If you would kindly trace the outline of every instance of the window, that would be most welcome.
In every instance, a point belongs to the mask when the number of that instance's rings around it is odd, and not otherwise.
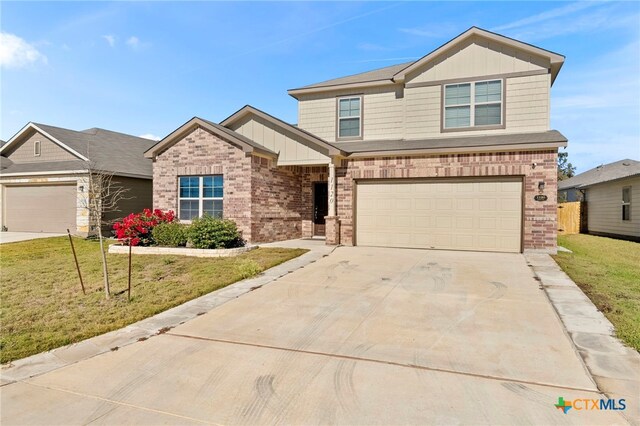
[[[338,138],[357,138],[361,136],[361,97],[351,97],[347,98],[338,98]]]
[[[34,156],[40,156],[41,154],[41,142],[39,141],[35,141],[34,144]]]
[[[205,215],[222,218],[223,214],[223,179],[222,175],[215,175],[213,176],[185,176],[179,178],[179,216],[180,220],[190,220]]]
[[[622,220],[629,221],[631,220],[631,187],[624,187],[622,190]]]
[[[483,81],[472,83],[449,84],[444,86],[444,129],[453,129],[469,127],[490,126],[502,124],[502,80],[494,80],[490,81]]]

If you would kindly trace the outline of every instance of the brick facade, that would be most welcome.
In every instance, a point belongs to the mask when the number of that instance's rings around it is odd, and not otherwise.
[[[509,152],[439,155],[412,157],[386,157],[343,160],[337,171],[337,214],[340,219],[340,243],[350,245],[353,240],[353,192],[355,179],[394,178],[418,178],[495,176],[522,176],[524,180],[524,205],[523,209],[524,229],[523,241],[524,249],[533,249],[556,250],[557,182],[557,150],[542,151]],[[539,193],[538,184],[541,180],[545,183],[544,195],[548,197],[547,201],[541,202],[535,201],[533,197]]]
[[[156,157],[153,167],[153,203],[155,208],[178,211],[178,177],[189,175],[203,175],[222,174],[224,178],[224,198],[223,203],[224,217],[234,220],[243,234],[243,238],[252,241],[251,210],[251,179],[252,165],[251,158],[240,149],[218,137],[201,128],[198,128]]]
[[[251,194],[252,205],[251,209],[252,215],[252,242],[257,243],[302,238],[302,175],[300,167],[277,167],[274,160],[270,160],[266,158],[254,156],[252,161]]]

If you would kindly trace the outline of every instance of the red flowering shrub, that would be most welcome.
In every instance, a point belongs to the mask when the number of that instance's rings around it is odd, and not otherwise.
[[[125,245],[129,245],[129,241],[132,246],[148,246],[153,244],[151,229],[160,223],[167,223],[175,221],[175,213],[171,210],[164,212],[158,209],[152,211],[149,209],[145,209],[140,213],[132,213],[127,216],[120,222],[115,223],[113,227],[116,238]]]

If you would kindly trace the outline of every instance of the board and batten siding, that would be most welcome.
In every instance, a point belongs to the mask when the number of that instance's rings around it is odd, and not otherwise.
[[[502,44],[479,37],[472,37],[464,42],[457,45],[423,67],[408,75],[407,83],[421,83],[442,80],[479,77],[491,75],[547,70],[550,66],[550,59],[532,55]]]
[[[600,184],[589,187],[586,191],[588,231],[595,233],[612,234],[628,236],[640,238],[640,177],[634,177]],[[627,221],[622,220],[622,188],[631,186],[631,220]]]
[[[78,160],[80,159],[55,143],[39,132],[36,132],[23,142],[10,153],[8,155],[12,162],[17,163],[33,163],[59,161],[69,161]],[[34,143],[40,141],[41,149],[41,153],[38,157],[34,155]]]
[[[361,94],[363,98],[363,140],[380,140],[433,138],[442,136],[441,129],[441,119],[442,111],[441,100],[442,86],[437,84],[432,86],[404,88],[402,96],[398,94],[399,86],[383,86],[361,90],[357,92],[339,91],[328,93],[300,96],[299,107],[299,127],[316,135],[330,142],[336,142],[336,119],[337,97],[353,94]],[[457,131],[446,136],[485,135],[492,134],[545,131],[549,130],[550,74],[510,77],[505,79],[505,129]]]
[[[277,165],[281,166],[288,165],[303,165],[326,164],[329,162],[329,158],[321,153],[308,146],[308,142],[290,132],[282,130],[262,118],[254,116],[250,116],[229,127],[234,131],[279,154]]]

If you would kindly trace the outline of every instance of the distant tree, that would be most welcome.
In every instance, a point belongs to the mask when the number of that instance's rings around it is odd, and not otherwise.
[[[568,160],[568,152],[558,153],[558,171],[557,169],[558,180],[561,181],[572,177],[575,175],[576,169]]]

